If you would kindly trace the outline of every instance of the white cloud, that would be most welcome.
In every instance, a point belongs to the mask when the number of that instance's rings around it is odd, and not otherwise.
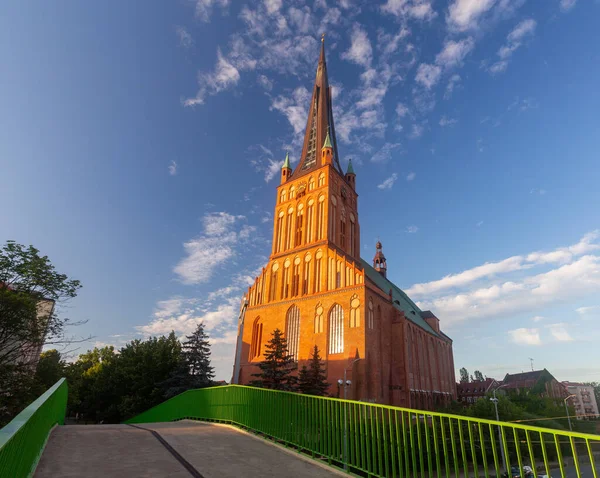
[[[290,98],[280,95],[273,99],[270,109],[281,112],[285,116],[292,127],[295,135],[300,134],[305,129],[308,114],[307,107],[309,104],[311,96],[308,90],[304,87],[298,87],[293,92]]]
[[[417,226],[413,225],[409,225],[408,227],[407,225],[406,231],[409,233],[414,233],[418,232],[419,228]]]
[[[406,106],[406,105],[402,103],[398,103],[397,107],[396,108],[396,113],[399,119],[404,118],[408,113],[409,115],[409,110]]]
[[[370,66],[372,59],[372,47],[366,31],[357,24],[355,24],[352,31],[352,35],[351,46],[346,52],[342,53],[341,58],[365,67],[366,68]]]
[[[505,71],[508,65],[508,60],[512,55],[522,44],[525,37],[533,35],[537,24],[535,20],[531,19],[527,19],[522,21],[508,34],[506,43],[498,50],[497,54],[500,59],[491,65],[488,69],[489,72],[494,75]]]
[[[410,35],[410,30],[403,25],[396,34],[387,33],[381,27],[378,31],[377,42],[377,47],[385,58],[395,53],[399,50],[400,46],[400,42],[405,38]]]
[[[391,157],[393,151],[401,147],[401,143],[385,143],[380,150],[371,157],[371,161],[377,163],[382,163],[388,161]]]
[[[550,324],[546,326],[550,329],[551,334],[556,341],[563,342],[567,342],[575,340],[571,336],[567,330],[567,327],[565,323],[556,323],[554,324]]]
[[[539,330],[534,328],[519,328],[514,330],[509,331],[512,342],[522,345],[541,345],[541,341],[540,337]]]
[[[419,83],[426,88],[429,89],[436,85],[440,78],[441,74],[441,69],[439,66],[430,64],[423,63],[419,65],[415,79]]]
[[[179,39],[179,43],[182,47],[187,48],[188,48],[193,45],[193,41],[192,37],[185,27],[181,26],[177,26],[176,29],[176,33]]]
[[[544,320],[546,319],[542,316],[535,316],[530,319],[534,322],[539,322]]]
[[[450,126],[455,124],[459,121],[457,119],[453,118],[449,118],[444,115],[445,116],[442,116],[439,122],[439,125],[443,127]]]
[[[433,9],[431,0],[388,0],[385,4],[381,6],[382,13],[388,13],[400,17],[410,17],[422,20],[430,20],[436,17],[437,13]]]
[[[424,130],[424,126],[419,124],[413,124],[409,136],[410,139],[416,139],[423,135]]]
[[[189,98],[183,102],[184,106],[194,106],[204,104],[205,98],[207,94],[213,95],[230,88],[238,83],[240,79],[240,74],[237,68],[232,65],[222,54],[220,48],[217,51],[217,61],[214,72],[208,73],[199,73],[198,78],[199,90],[194,98]]]
[[[435,294],[443,290],[464,287],[484,278],[491,279],[503,274],[519,271],[526,270],[538,265],[555,263],[564,264],[572,261],[578,256],[600,250],[600,244],[595,242],[600,236],[600,231],[596,230],[584,235],[580,241],[573,245],[563,248],[559,248],[549,252],[535,252],[525,255],[513,256],[498,262],[490,262],[456,274],[449,275],[439,280],[414,285],[406,291],[409,295],[420,296]],[[593,258],[597,256],[586,256]]]
[[[442,50],[436,57],[436,64],[437,64],[445,68],[449,68],[461,65],[467,54],[471,52],[474,47],[475,43],[472,37],[468,37],[458,41],[452,40],[446,40]]]
[[[249,147],[247,153],[248,153],[250,162],[256,171],[264,173],[265,182],[269,182],[279,174],[284,160],[283,158],[279,159],[275,159],[272,151],[268,148],[260,144]]]
[[[600,256],[586,255],[572,262],[546,272],[516,280],[508,281],[433,299],[420,303],[421,308],[439,311],[439,317],[445,317],[446,323],[455,323],[475,318],[480,319],[534,311],[550,305],[581,298],[600,293]]]
[[[577,1],[578,0],[560,0],[560,8],[563,12],[567,12],[568,11],[574,7]]]
[[[445,99],[449,99],[452,95],[454,90],[459,83],[460,83],[461,79],[460,75],[456,74],[453,74],[450,78],[446,87],[445,94],[444,92],[444,97]]]
[[[594,314],[595,312],[599,312],[600,314],[600,306],[587,306],[585,307],[580,307],[576,309],[577,313],[582,316],[586,316]]]
[[[416,178],[416,174],[415,172],[411,172],[406,176],[406,180],[408,181],[412,181]]]
[[[259,75],[257,80],[260,86],[264,88],[265,90],[270,91],[273,89],[273,82],[265,75]]]
[[[236,255],[236,247],[242,242],[249,238],[248,229],[241,226],[238,232],[235,227],[245,217],[241,216],[234,216],[225,212],[207,213],[203,218],[203,233],[198,237],[184,243],[185,257],[174,267],[174,271],[178,276],[181,282],[185,284],[207,283],[212,277],[215,270],[227,262]]]
[[[178,166],[176,162],[177,161],[171,160],[169,165],[168,168],[169,174],[173,176],[177,174],[177,170]]]
[[[196,4],[195,9],[196,16],[205,22],[209,22],[212,11],[214,6],[220,6],[223,10],[227,8],[229,4],[229,0],[196,0]]]
[[[478,26],[478,22],[482,15],[489,11],[496,2],[496,0],[456,0],[450,5],[446,19],[446,20],[450,29],[458,31],[464,31],[477,28]]]
[[[398,177],[397,173],[393,173],[391,176],[386,179],[380,184],[377,186],[380,190],[391,189],[394,183],[397,181]]]
[[[279,12],[282,6],[282,0],[263,0],[268,14],[272,15],[275,13]]]

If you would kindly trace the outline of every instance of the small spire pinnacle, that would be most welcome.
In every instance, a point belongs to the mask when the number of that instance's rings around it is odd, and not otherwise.
[[[291,169],[289,157],[289,152],[286,152],[286,155],[284,163],[282,167],[282,169]]]
[[[348,164],[348,166],[346,174],[355,174],[352,164],[352,161],[350,157]]]
[[[328,131],[322,148],[333,148],[332,145],[329,133],[329,131]]]

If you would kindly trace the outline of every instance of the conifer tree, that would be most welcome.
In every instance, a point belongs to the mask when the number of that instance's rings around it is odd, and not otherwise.
[[[303,366],[299,373],[298,380],[298,388],[301,393],[319,396],[324,396],[330,384],[325,380],[327,379],[326,372],[320,357],[318,348],[315,344],[313,351],[308,367]]]
[[[296,389],[297,378],[291,374],[298,368],[293,356],[288,353],[287,341],[279,328],[273,331],[272,337],[266,345],[266,351],[264,355],[265,360],[258,365],[260,372],[252,375],[258,379],[249,382],[252,386],[277,390],[292,391]]]
[[[200,388],[210,386],[214,377],[214,369],[210,364],[210,350],[209,335],[205,332],[203,322],[200,322],[191,336],[186,336],[186,340],[182,345],[182,358],[189,371],[191,388]]]

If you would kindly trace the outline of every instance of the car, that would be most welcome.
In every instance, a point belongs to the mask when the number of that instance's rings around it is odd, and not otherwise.
[[[522,475],[519,466],[510,466],[510,474],[505,472],[502,476],[505,478],[533,478],[535,475],[531,467],[524,464],[523,469],[523,473]],[[538,474],[537,477],[540,478],[552,478],[548,475],[544,474]]]

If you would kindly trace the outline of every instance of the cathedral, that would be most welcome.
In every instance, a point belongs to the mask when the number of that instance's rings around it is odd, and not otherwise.
[[[293,170],[286,155],[277,191],[271,255],[267,264],[245,295],[240,312],[233,383],[248,384],[263,358],[264,348],[276,327],[283,331],[288,343],[288,352],[297,360],[299,368],[308,361],[314,346],[318,347],[326,367],[331,396],[420,409],[433,409],[452,400],[456,395],[452,340],[440,330],[440,320],[430,311],[423,311],[398,287],[387,278],[387,265],[381,242],[377,242],[372,262],[360,258],[360,232],[356,175],[350,161],[345,174],[340,166],[324,47],[322,42],[300,161]]]

